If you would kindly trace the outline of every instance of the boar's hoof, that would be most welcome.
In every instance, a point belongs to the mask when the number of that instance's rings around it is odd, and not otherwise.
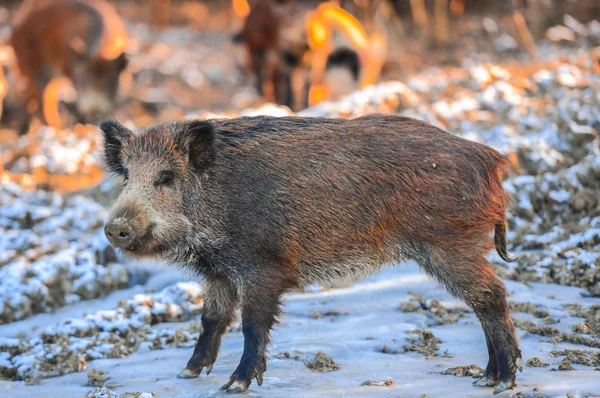
[[[250,383],[248,380],[248,382],[240,380],[236,380],[232,377],[229,381],[229,382],[222,386],[221,388],[227,392],[228,393],[241,393],[245,391],[249,388]]]
[[[240,393],[246,391],[249,387],[253,379],[256,379],[259,386],[263,384],[263,376],[267,368],[266,365],[266,357],[262,355],[257,356],[255,361],[250,361],[248,362],[242,361],[233,373],[227,383],[220,388],[230,393]]]
[[[180,372],[177,377],[183,379],[188,379],[195,378],[199,377],[201,370],[199,371],[193,371],[187,368],[186,368]]]
[[[480,387],[492,387],[496,386],[497,382],[497,381],[494,380],[487,377],[483,377],[473,382],[473,386]]]
[[[523,372],[523,363],[522,358],[519,357],[516,361],[515,363],[517,368],[520,372]]]
[[[503,392],[511,389],[515,387],[516,385],[514,382],[510,381],[501,381],[496,387],[493,393],[495,395],[499,394]]]

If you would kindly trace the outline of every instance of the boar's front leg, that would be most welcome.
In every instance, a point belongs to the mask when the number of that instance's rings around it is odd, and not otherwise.
[[[242,299],[242,329],[244,337],[244,348],[241,360],[238,366],[231,376],[229,381],[221,388],[230,393],[237,393],[247,391],[254,377],[259,385],[263,384],[263,375],[266,370],[267,354],[267,347],[270,337],[270,331],[275,322],[280,310],[280,297],[283,291],[278,291],[281,285],[271,280],[268,287],[258,284],[245,288]]]
[[[233,285],[227,279],[211,278],[207,277],[205,282],[204,309],[202,316],[202,322],[203,330],[195,347],[194,352],[186,367],[178,376],[180,378],[195,378],[199,376],[203,368],[206,367],[206,375],[210,374],[217,357],[221,342],[222,337],[233,318],[235,309],[237,302],[237,294]]]

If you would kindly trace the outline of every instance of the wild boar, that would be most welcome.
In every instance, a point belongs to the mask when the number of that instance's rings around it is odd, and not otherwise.
[[[265,116],[218,120],[184,120],[155,125],[135,134],[114,120],[101,123],[107,169],[124,179],[124,187],[111,211],[104,231],[111,244],[134,258],[151,256],[188,267],[204,276],[206,295],[202,320],[203,330],[192,356],[179,377],[198,377],[204,367],[209,374],[217,357],[222,336],[232,319],[236,306],[241,306],[244,351],[239,365],[223,388],[231,392],[246,391],[254,377],[261,386],[266,368],[270,331],[279,316],[282,293],[311,284],[325,284],[341,280],[356,280],[388,264],[412,259],[473,309],[482,324],[490,357],[484,377],[474,384],[478,386],[496,386],[496,393],[514,387],[516,369],[522,367],[521,355],[505,302],[505,288],[485,256],[494,247],[503,259],[510,260],[506,246],[506,195],[501,182],[509,163],[500,153],[482,144],[465,140],[418,120],[399,116],[371,115],[351,120],[297,117],[274,118]]]
[[[44,100],[56,107],[59,101],[54,98],[58,93],[46,92],[48,85],[55,79],[66,77],[71,81],[77,93],[77,101],[72,111],[80,122],[97,115],[107,116],[114,107],[119,85],[119,76],[128,63],[124,52],[127,40],[127,36],[123,23],[113,6],[101,0],[43,0],[36,3],[15,21],[10,43],[14,49],[19,73],[26,87],[23,96],[29,110],[33,109],[45,119],[53,119],[47,115],[58,115],[57,110],[44,108]],[[59,124],[60,120],[44,120],[48,123]]]
[[[247,69],[254,75],[256,88],[259,95],[264,96],[267,100],[292,107],[292,94],[290,74],[287,70],[287,65],[283,61],[280,46],[281,37],[280,17],[273,0],[256,0],[251,3],[251,8],[240,33],[235,37],[233,41],[241,41],[246,49]]]

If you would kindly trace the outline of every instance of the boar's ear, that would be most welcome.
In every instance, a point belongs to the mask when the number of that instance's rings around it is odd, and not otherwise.
[[[120,123],[113,119],[109,119],[100,123],[99,127],[102,133],[105,163],[110,172],[120,175],[126,175],[127,171],[123,164],[122,153],[123,145],[133,138],[133,133]]]
[[[216,130],[211,122],[204,120],[195,120],[188,123],[184,131],[180,135],[179,140],[182,151],[185,155],[190,167],[198,171],[203,169],[210,165],[213,161],[216,153],[214,145]]]

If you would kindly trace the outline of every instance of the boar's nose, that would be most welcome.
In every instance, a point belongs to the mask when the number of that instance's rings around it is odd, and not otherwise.
[[[132,242],[135,236],[132,229],[124,218],[117,218],[107,223],[104,229],[106,235],[110,243],[115,247],[119,248],[123,248],[129,246]]]

